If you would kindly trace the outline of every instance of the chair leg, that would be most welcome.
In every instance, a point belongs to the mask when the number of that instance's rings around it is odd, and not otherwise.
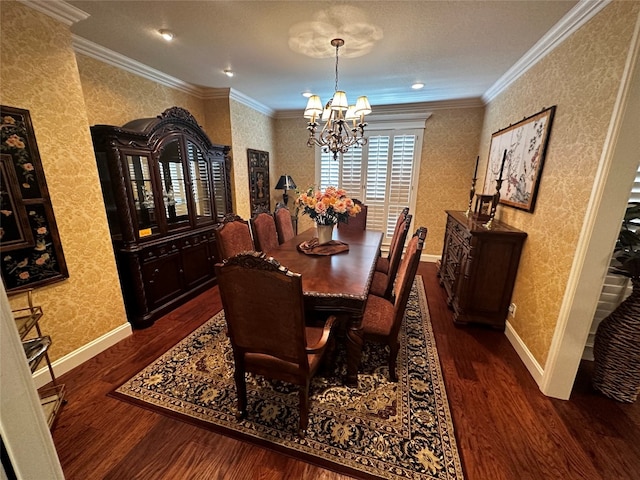
[[[390,347],[389,362],[389,377],[392,382],[397,382],[398,380],[396,369],[397,367],[397,357],[399,349],[399,342],[393,342],[389,345]]]
[[[298,434],[301,438],[306,435],[306,431],[308,424],[308,408],[309,384],[308,380],[304,385],[300,385],[299,394],[299,413],[300,417]]]
[[[234,377],[236,385],[237,395],[237,406],[238,410],[235,417],[239,420],[245,417],[247,412],[247,396],[246,387],[245,370],[243,361],[238,355],[235,359],[235,368]]]

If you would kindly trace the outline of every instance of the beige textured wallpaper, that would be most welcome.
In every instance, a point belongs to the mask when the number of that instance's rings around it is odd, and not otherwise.
[[[503,206],[498,207],[498,218],[528,233],[513,298],[518,314],[510,322],[539,363],[544,366],[556,325],[584,216],[611,116],[631,38],[640,7],[640,2],[614,2],[532,68],[488,105],[482,134],[480,156],[482,162],[479,171],[484,173],[492,133],[552,105],[557,105],[534,214]]]
[[[269,172],[271,192],[271,210],[273,210],[277,199],[274,187],[279,177],[276,177],[276,166],[278,161],[274,147],[274,132],[275,120],[251,108],[232,99],[230,103],[230,112],[232,136],[232,156],[233,160],[232,175],[232,184],[234,188],[234,208],[236,213],[245,219],[250,219],[250,203],[248,169],[247,148],[269,152]]]
[[[315,183],[315,161],[314,150],[306,145],[308,134],[306,121],[302,116],[302,110],[299,118],[285,118],[276,120],[275,135],[275,142],[278,161],[276,172],[278,176],[284,174],[289,174],[294,180],[300,192],[304,190]],[[314,223],[308,217],[299,214],[299,220],[298,231],[301,232],[308,228],[313,227]],[[294,192],[289,192],[289,198],[288,207],[293,213],[295,209],[294,202],[297,196]],[[282,190],[276,192],[276,200],[281,202]]]
[[[427,226],[428,232],[423,254],[441,255],[446,223],[446,210],[467,210],[469,198],[469,191],[479,145],[484,111],[484,107],[443,110],[435,110],[426,123],[423,142],[418,187],[418,198],[412,226],[412,233],[420,226]]]
[[[53,361],[127,322],[115,265],[89,131],[89,126],[79,77],[68,27],[17,2],[3,1],[1,11],[0,45],[1,59],[0,77],[1,83],[0,100],[2,104],[29,110],[31,117],[70,276],[69,280],[36,289],[35,301],[43,306],[44,316],[41,322],[43,333],[50,335],[53,341],[50,354]],[[24,305],[21,298],[12,301],[13,309]]]
[[[204,126],[205,121],[204,104],[201,99],[175,89],[165,86],[84,55],[78,54],[77,60],[88,119],[90,125],[103,124],[121,126],[130,121],[137,119],[155,117],[168,108],[178,106],[186,109],[196,118],[199,124]]]

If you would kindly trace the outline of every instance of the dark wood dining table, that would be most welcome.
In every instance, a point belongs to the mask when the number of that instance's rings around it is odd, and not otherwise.
[[[347,342],[347,374],[344,382],[349,385],[357,385],[357,375],[360,362],[363,342],[362,319],[366,301],[373,276],[382,241],[382,232],[373,230],[349,231],[334,228],[333,239],[348,244],[348,251],[331,255],[316,255],[304,253],[297,249],[299,245],[317,237],[316,228],[310,228],[274,249],[264,252],[292,271],[302,275],[302,284],[306,309],[315,311],[345,313],[348,317]]]

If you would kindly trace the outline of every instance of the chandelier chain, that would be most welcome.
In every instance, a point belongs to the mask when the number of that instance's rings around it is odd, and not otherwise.
[[[336,53],[335,72],[335,85],[334,92],[338,91],[338,57],[339,44],[336,44]]]

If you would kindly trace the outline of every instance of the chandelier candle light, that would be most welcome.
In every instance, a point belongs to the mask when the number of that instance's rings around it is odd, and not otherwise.
[[[372,112],[367,96],[359,96],[355,105],[349,105],[344,91],[338,90],[338,49],[345,44],[343,39],[333,39],[330,44],[336,48],[335,75],[335,86],[333,96],[323,108],[319,95],[310,96],[303,116],[308,119],[309,138],[306,144],[310,147],[317,145],[322,147],[325,152],[332,152],[334,160],[337,160],[338,154],[347,152],[350,147],[357,147],[366,145],[367,139],[364,135],[364,128],[368,125],[364,121],[364,116]],[[325,123],[317,136],[318,118]],[[352,122],[351,127],[348,122]]]

